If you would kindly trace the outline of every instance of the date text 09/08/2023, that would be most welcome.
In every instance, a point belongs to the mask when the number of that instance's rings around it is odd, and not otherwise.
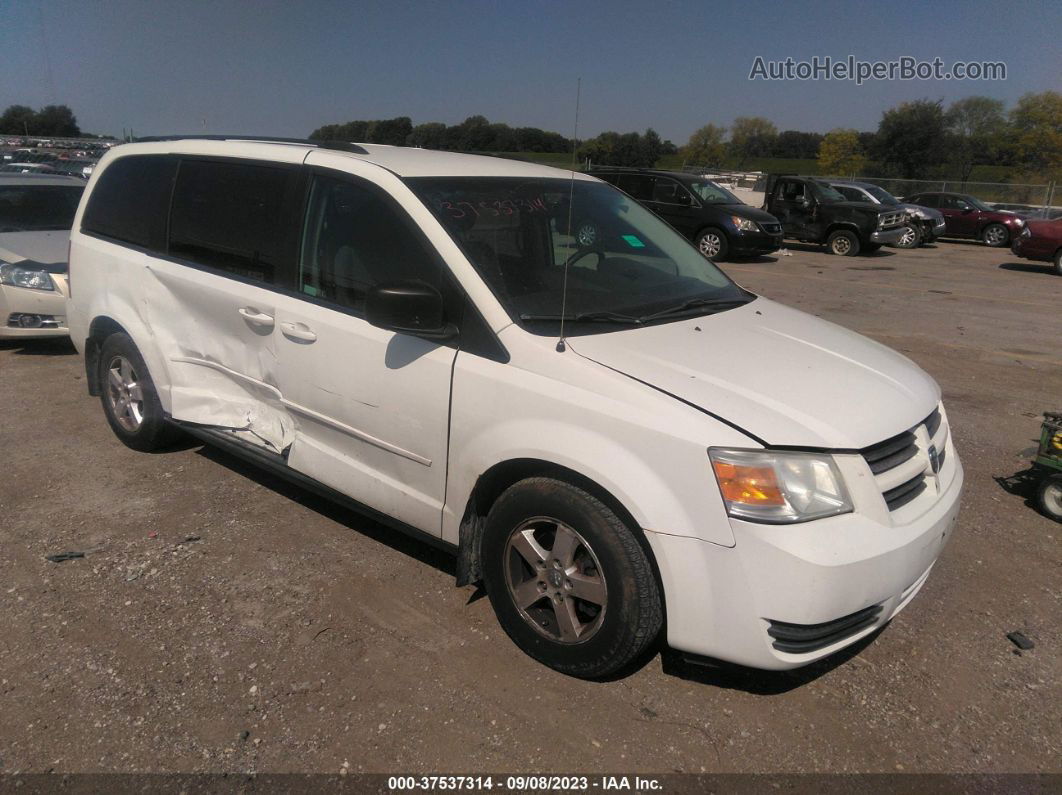
[[[501,776],[478,775],[429,775],[425,776],[392,776],[388,778],[388,789],[394,791],[452,791],[457,790],[476,791],[497,789],[507,791],[549,790],[560,791],[659,791],[662,783],[656,778],[624,775],[606,776],[515,775]]]

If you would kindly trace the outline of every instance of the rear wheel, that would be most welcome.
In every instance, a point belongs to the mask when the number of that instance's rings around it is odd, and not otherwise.
[[[827,249],[829,253],[841,256],[853,256],[859,253],[860,245],[858,238],[854,233],[844,230],[839,230],[830,234],[827,240]]]
[[[598,242],[599,232],[596,224],[590,221],[583,221],[577,224],[575,234],[576,242],[583,247],[589,247],[593,246]]]
[[[716,228],[707,228],[699,233],[696,239],[695,243],[701,254],[710,259],[715,260],[722,260],[727,256],[728,250],[728,243],[725,234],[720,230]]]
[[[1038,501],[1042,511],[1050,518],[1062,523],[1062,473],[1051,475],[1044,479],[1040,486],[1038,494]]]
[[[1062,249],[1058,249],[1060,250],[1055,253],[1054,260],[1054,271],[1056,275],[1062,276]]]
[[[505,490],[490,510],[483,540],[482,556],[485,585],[500,624],[513,641],[529,656],[565,674],[586,678],[602,677],[621,669],[641,654],[656,637],[662,624],[662,603],[648,559],[633,532],[609,507],[582,489],[553,478],[537,477],[522,481]]]
[[[994,223],[986,226],[982,233],[982,241],[987,245],[993,247],[1001,247],[1006,245],[1009,241],[1009,233],[1006,227],[1001,224]]]
[[[171,445],[180,435],[178,429],[166,422],[161,404],[144,360],[129,336],[124,333],[116,333],[106,338],[101,349],[99,361],[102,406],[107,420],[115,434],[126,446],[139,451],[151,451]]]

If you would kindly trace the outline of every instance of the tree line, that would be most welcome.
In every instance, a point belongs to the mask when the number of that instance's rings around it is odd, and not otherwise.
[[[1062,93],[1048,91],[1023,95],[1009,111],[1001,100],[976,95],[956,101],[946,108],[942,101],[925,99],[906,102],[884,111],[876,132],[862,132],[852,129],[836,129],[824,135],[791,131],[778,133],[773,123],[763,117],[738,117],[729,128],[711,123],[694,132],[680,152],[688,163],[717,167],[743,168],[753,157],[796,157],[817,159],[820,172],[837,175],[857,175],[873,163],[878,175],[911,178],[956,176],[966,181],[976,165],[1003,165],[1013,167],[1018,178],[1041,179],[1062,179]]]
[[[429,149],[472,152],[512,152],[557,153],[571,152],[572,142],[560,134],[532,127],[512,127],[503,123],[492,123],[482,115],[473,115],[456,125],[448,125],[438,122],[430,122],[414,125],[409,117],[399,117],[392,119],[352,121],[340,124],[324,125],[311,132],[309,138],[313,140],[338,140],[395,145],[415,146]]]
[[[0,135],[35,136],[51,136],[65,138],[74,138],[82,135],[75,116],[67,105],[49,105],[38,110],[22,105],[11,105],[0,116]]]

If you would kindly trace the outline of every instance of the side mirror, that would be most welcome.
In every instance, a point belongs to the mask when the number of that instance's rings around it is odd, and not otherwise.
[[[449,339],[457,334],[457,327],[444,321],[443,299],[439,291],[427,283],[414,280],[405,280],[376,285],[370,289],[366,298],[365,311],[367,320],[372,325],[383,329],[436,340]]]
[[[692,206],[692,199],[690,195],[686,193],[682,192],[677,192],[674,197],[674,203],[684,206]]]

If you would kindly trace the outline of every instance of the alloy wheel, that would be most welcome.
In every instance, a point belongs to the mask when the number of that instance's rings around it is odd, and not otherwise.
[[[597,241],[597,230],[595,226],[591,224],[584,224],[578,228],[576,235],[576,239],[579,245],[586,247],[592,246]]]
[[[717,234],[709,232],[701,236],[698,243],[698,248],[701,254],[709,258],[712,258],[718,255],[721,249],[721,240]]]
[[[114,417],[124,430],[135,433],[144,421],[144,401],[142,388],[139,382],[139,378],[131,362],[125,356],[114,356],[107,366],[107,398]]]
[[[915,246],[917,242],[917,232],[912,226],[908,225],[903,228],[901,237],[898,242],[898,245],[903,248],[911,248]]]
[[[992,246],[998,246],[1002,244],[1006,237],[1006,231],[1003,227],[997,226],[990,226],[985,233],[985,242]]]
[[[540,634],[552,641],[565,644],[586,642],[600,630],[605,613],[607,598],[607,587],[598,559],[586,540],[573,528],[558,520],[546,517],[537,517],[526,521],[513,530],[507,542],[504,558],[505,577],[509,595],[523,619]]]

